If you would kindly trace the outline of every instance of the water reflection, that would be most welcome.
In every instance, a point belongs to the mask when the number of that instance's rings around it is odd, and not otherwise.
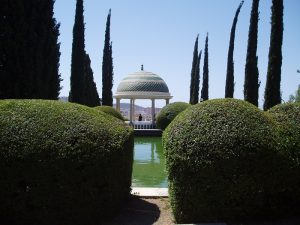
[[[161,137],[135,137],[134,150],[133,178],[132,182],[132,186],[137,187],[167,187],[167,182],[165,168],[165,159],[163,154],[163,150],[162,146]]]

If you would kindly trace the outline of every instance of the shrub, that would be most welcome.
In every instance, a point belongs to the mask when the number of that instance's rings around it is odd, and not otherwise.
[[[124,117],[122,116],[120,112],[119,112],[115,109],[113,107],[109,106],[101,105],[103,106],[98,106],[94,108],[96,109],[103,112],[115,117],[119,119],[124,121]]]
[[[300,102],[296,103],[288,103],[282,104],[275,106],[268,111],[278,124],[280,133],[282,139],[281,144],[281,148],[289,154],[293,160],[300,164]]]
[[[282,216],[291,209],[282,194],[287,188],[289,176],[289,162],[276,148],[277,133],[275,123],[270,116],[253,105],[242,100],[226,99],[219,99],[208,101],[192,106],[176,117],[164,132],[163,137],[163,143],[166,156],[166,165],[168,173],[170,200],[174,216],[178,223],[191,223],[225,221],[248,219],[257,219],[271,217]]]
[[[288,189],[285,194],[287,199],[289,199],[289,204],[294,206],[294,208],[300,216],[300,211],[299,207],[300,203],[300,150],[300,103],[294,102],[296,103],[288,103],[282,104],[275,106],[268,111],[275,120],[279,128],[280,141],[278,141],[278,145],[281,151],[289,157],[292,162],[291,169],[290,177],[295,178],[289,182]]]
[[[169,104],[162,108],[162,109],[158,114],[156,117],[156,119],[157,127],[163,130],[170,124],[177,115],[186,109],[190,106],[190,104],[183,102],[175,102],[170,104]]]
[[[130,192],[133,155],[133,132],[123,122],[96,110],[76,104],[42,100],[1,100],[0,105],[0,195],[0,224],[96,224],[117,212],[122,202],[129,196]]]

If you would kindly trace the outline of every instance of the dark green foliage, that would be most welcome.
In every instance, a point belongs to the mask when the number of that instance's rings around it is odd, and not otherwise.
[[[28,100],[2,100],[0,104],[0,172],[0,224],[48,225],[59,224],[81,225],[100,224],[104,219],[113,215],[119,210],[124,200],[128,197],[130,192],[133,155],[133,131],[124,122],[97,110],[81,105],[56,101]]]
[[[100,101],[96,86],[93,76],[93,72],[90,65],[91,63],[91,61],[88,54],[85,55],[84,70],[84,80],[85,78],[84,86],[85,84],[84,91],[84,105],[86,105],[92,107],[98,106],[100,105]]]
[[[241,100],[228,99],[211,100],[192,106],[177,116],[164,132],[163,140],[169,184],[169,192],[174,216],[177,223],[215,222],[219,221],[226,222],[230,221],[264,219],[290,215],[297,211],[292,196],[294,189],[289,187],[300,177],[294,177],[295,173],[291,171],[291,161],[277,150],[278,135],[275,121],[268,115],[253,105]]]
[[[208,97],[209,83],[209,76],[208,59],[208,35],[207,33],[205,44],[204,57],[203,74],[203,80],[201,92],[201,97],[200,101],[203,101],[208,100],[209,96]]]
[[[249,31],[248,38],[247,56],[246,60],[245,71],[244,96],[244,100],[248,101],[256,106],[258,106],[259,81],[259,73],[257,65],[257,54],[256,56],[257,48],[258,25],[259,15],[259,10],[258,12],[259,4],[259,0],[253,0],[251,14]]]
[[[110,41],[110,26],[111,10],[109,10],[109,13],[107,17],[104,47],[103,51],[102,72],[102,104],[105,105],[109,106],[113,106],[113,98],[112,94],[113,80],[113,69],[112,48],[112,44]]]
[[[119,112],[114,108],[110,106],[107,106],[104,105],[100,106],[94,108],[96,109],[103,112],[115,117],[119,119],[124,121],[125,120],[123,116],[122,116],[120,112]]]
[[[265,99],[263,108],[266,110],[276,105],[281,103],[281,93],[280,89],[281,77],[282,53],[283,27],[283,0],[272,0],[272,5],[271,28],[271,35],[270,40],[269,57],[268,68],[264,99]]]
[[[77,103],[92,107],[100,105],[100,101],[95,82],[94,83],[93,72],[91,68],[91,61],[88,54],[85,52],[84,23],[84,18],[83,14],[84,10],[83,5],[83,0],[77,0],[76,6],[75,21],[73,29],[72,57],[71,68],[71,89],[69,95],[69,102]]]
[[[280,104],[273,107],[268,111],[278,124],[279,130],[280,140],[278,143],[280,150],[289,157],[292,163],[291,168],[291,172],[287,176],[295,179],[287,181],[286,189],[284,193],[286,199],[289,199],[288,204],[292,206],[290,212],[291,213],[296,215],[300,215],[300,211],[299,207],[300,201],[300,192],[299,188],[300,184],[300,102],[296,103],[290,103]]]
[[[200,78],[200,63],[202,54],[202,50],[200,50],[198,57],[195,73],[195,77],[194,90],[193,95],[195,97],[193,97],[195,105],[197,103],[199,103],[199,94]]]
[[[234,63],[233,59],[234,47],[235,35],[236,25],[238,20],[238,16],[240,12],[242,6],[244,2],[243,0],[238,7],[236,11],[232,26],[230,36],[230,40],[228,52],[227,67],[226,83],[225,90],[225,98],[233,98],[234,92]]]
[[[59,30],[59,26],[53,16],[53,12],[54,0],[37,1],[33,0],[24,1],[20,0],[1,0],[0,20],[0,98],[16,98],[20,99],[27,98],[58,99],[60,88],[59,62],[60,54],[59,50],[60,46],[58,42]]]
[[[281,104],[271,108],[268,112],[272,115],[273,118],[277,121],[280,128],[280,134],[283,139],[281,143],[283,148],[297,163],[300,167],[300,102],[293,103],[289,103]]]
[[[190,94],[190,99],[189,103],[192,104],[197,104],[199,101],[199,64],[201,56],[201,52],[199,56],[198,55],[198,41],[199,35],[197,35],[197,36],[194,47],[191,74]]]
[[[75,21],[73,29],[73,38],[72,49],[71,66],[70,89],[69,98],[69,102],[72,102],[81,104],[85,104],[84,85],[85,56],[85,50],[84,23],[83,10],[84,12],[83,5],[83,0],[77,0],[76,4]]]
[[[183,102],[176,102],[169,104],[162,108],[161,110],[156,117],[156,119],[157,127],[163,130],[172,122],[177,115],[186,109],[190,106],[190,104]]]

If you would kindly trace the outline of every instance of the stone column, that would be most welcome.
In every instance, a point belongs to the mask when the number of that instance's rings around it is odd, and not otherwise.
[[[133,106],[133,101],[134,100],[130,99],[130,124],[132,124],[133,119],[132,112],[133,114],[133,109],[132,104]]]
[[[135,99],[132,99],[132,103],[133,105],[132,109],[133,115],[133,123],[135,120]]]
[[[116,109],[119,113],[120,111],[120,101],[121,99],[120,98],[116,98]]]
[[[166,105],[170,104],[169,103],[169,99],[166,99]]]
[[[152,108],[151,112],[152,116],[152,124],[154,128],[155,122],[155,99],[151,99],[152,101]]]

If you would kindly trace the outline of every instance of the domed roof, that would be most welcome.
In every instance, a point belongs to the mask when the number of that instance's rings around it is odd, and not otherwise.
[[[164,80],[159,76],[151,72],[147,72],[142,70],[141,71],[130,74],[123,79],[120,83],[118,87],[116,92],[115,97],[126,97],[131,98],[129,97],[144,98],[171,98],[168,87]]]

